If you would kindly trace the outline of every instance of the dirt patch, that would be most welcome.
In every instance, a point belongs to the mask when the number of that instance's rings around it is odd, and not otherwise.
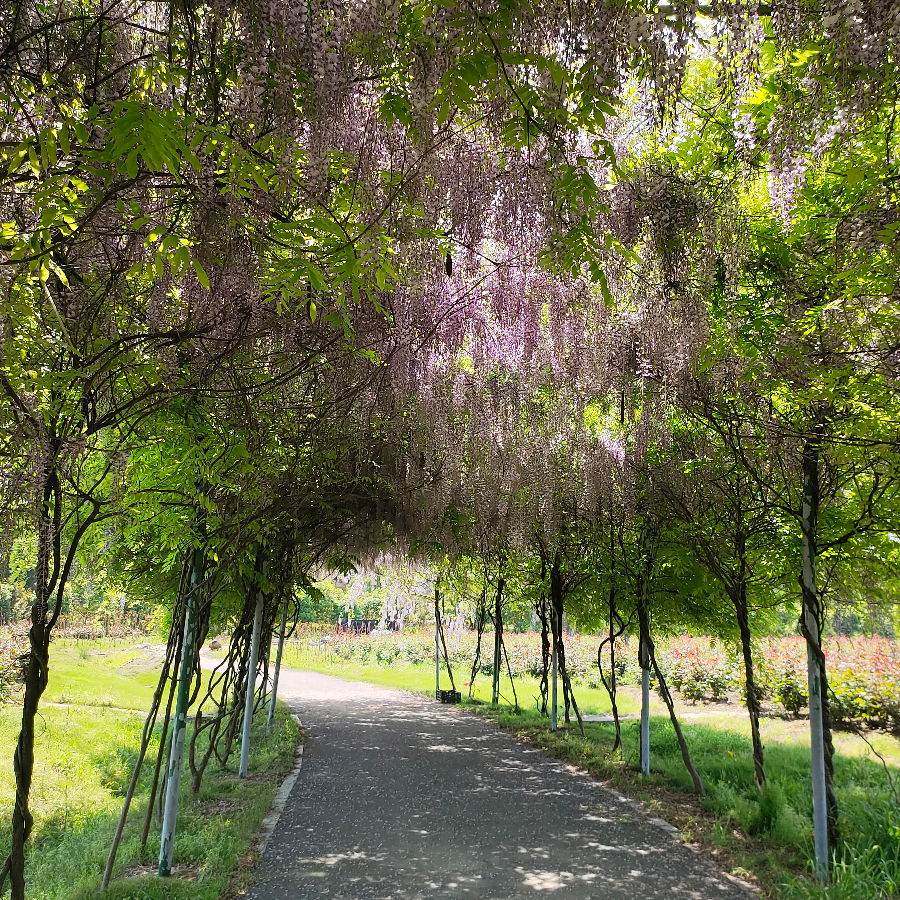
[[[261,771],[259,772],[250,773],[242,780],[246,782],[280,782],[282,776],[276,773]]]
[[[230,799],[226,798],[199,802],[194,807],[195,811],[202,816],[207,817],[229,816],[244,809],[244,803],[238,799]]]
[[[167,649],[165,645],[153,645],[146,643],[135,646],[131,651],[135,656],[115,667],[126,673],[136,673],[150,671],[158,671],[165,659]],[[120,654],[123,651],[114,651]]]
[[[190,863],[186,864],[178,864],[173,866],[170,877],[179,879],[190,882],[196,881],[199,876],[199,866],[195,863]],[[158,865],[153,865],[133,866],[122,873],[122,878],[134,878],[149,875],[157,875],[158,871]]]
[[[746,720],[748,716],[747,708],[736,693],[731,693],[724,699],[718,700],[708,699],[686,700],[673,690],[676,712],[680,719],[688,720],[718,716],[725,718],[737,718]],[[782,719],[788,721],[806,721],[807,714],[796,715],[787,712],[777,704],[762,702],[760,712],[762,718]],[[641,698],[640,688],[629,685],[620,686],[617,690],[640,706]],[[657,693],[654,690],[651,694],[651,714],[668,715],[667,711]]]

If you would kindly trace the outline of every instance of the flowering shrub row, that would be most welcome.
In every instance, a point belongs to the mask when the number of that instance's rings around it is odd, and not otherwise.
[[[879,637],[829,640],[825,647],[832,699],[832,715],[837,722],[859,720],[900,733],[900,644]],[[657,642],[657,658],[669,684],[687,700],[723,700],[730,696],[744,697],[744,662],[738,648],[707,637],[680,636]],[[332,634],[321,631],[298,633],[297,642],[330,658],[385,666],[434,662],[434,636],[428,632],[366,635]],[[795,715],[807,705],[806,650],[802,637],[764,638],[754,649],[756,684],[761,700]],[[565,638],[568,671],[574,681],[594,688],[601,686],[597,664],[597,636],[572,635]],[[506,634],[505,639],[510,669],[515,676],[538,678],[541,672],[540,634]],[[448,652],[454,669],[467,677],[475,655],[476,637],[470,631],[447,635]],[[636,639],[624,639],[616,644],[616,669],[620,684],[640,683]],[[493,633],[484,633],[479,673],[486,675],[492,670]],[[604,653],[604,666],[609,668],[608,648]]]

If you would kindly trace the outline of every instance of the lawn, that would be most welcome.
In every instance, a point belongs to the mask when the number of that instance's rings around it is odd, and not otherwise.
[[[138,750],[144,711],[149,705],[157,678],[158,651],[152,648],[102,649],[84,645],[76,648],[54,648],[51,658],[50,683],[39,713],[33,804],[35,830],[26,870],[29,900],[86,900],[96,895],[125,791]],[[140,833],[147,807],[153,765],[145,763],[109,891],[104,896],[114,900],[177,900],[217,900],[253,859],[249,847],[283,776],[293,764],[298,728],[281,707],[273,734],[266,738],[264,713],[255,724],[250,764],[251,778],[237,780],[234,754],[224,770],[212,763],[198,795],[190,795],[188,778],[184,779],[175,851],[176,877],[162,881],[154,873],[160,838],[159,821],[155,816],[145,849],[140,847]],[[4,857],[8,849],[10,812],[14,796],[12,756],[19,725],[19,709],[12,705],[0,708],[0,804],[4,808],[0,850]],[[155,746],[147,756],[155,759]]]

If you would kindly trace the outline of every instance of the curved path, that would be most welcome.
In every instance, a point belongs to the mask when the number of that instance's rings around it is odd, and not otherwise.
[[[545,891],[561,899],[748,898],[748,893],[713,870],[707,862],[591,778],[524,745],[477,716],[407,693],[312,673],[282,670],[279,695],[297,712],[309,734],[302,770],[257,870],[250,900],[425,898],[528,898]]]

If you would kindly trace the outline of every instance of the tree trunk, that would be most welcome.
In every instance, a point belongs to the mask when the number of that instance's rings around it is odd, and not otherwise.
[[[494,619],[495,631],[493,667],[492,704],[497,705],[499,698],[499,689],[503,625],[502,612],[502,600],[505,581],[501,574],[498,578],[498,584],[495,599]]]
[[[565,672],[565,652],[562,637],[564,610],[564,604],[560,554],[557,549],[550,571],[550,598],[555,626],[553,636],[557,667],[558,671]],[[567,680],[563,674],[564,717],[566,724],[570,723],[570,707],[569,694],[567,688]]]
[[[737,536],[736,547],[739,560],[738,580],[731,592],[739,627],[745,672],[746,701],[750,721],[756,788],[760,791],[766,782],[764,763],[764,749],[759,728],[760,707],[754,672],[747,599],[747,572],[744,536],[740,531]]]
[[[563,662],[561,671],[563,680],[564,692],[566,692],[568,697],[567,704],[567,709],[569,702],[574,711],[581,736],[586,737],[585,733],[583,721],[565,664],[564,655],[562,658]]]
[[[266,732],[268,736],[273,731],[277,699],[278,687],[287,623],[288,595],[285,593],[282,606],[282,611],[273,677],[270,700],[270,706],[267,721]]]
[[[610,699],[612,708],[616,736],[612,752],[614,752],[621,747],[621,726],[617,704],[617,685],[615,667],[615,642],[618,636],[614,630],[613,619],[611,614],[609,636],[601,642],[598,648],[597,663],[601,680]],[[608,680],[605,674],[602,662],[602,656],[603,646],[608,643],[610,647],[610,676]]]
[[[639,636],[638,654],[642,677],[642,693],[639,752],[641,774],[650,775],[649,691],[650,685],[650,679],[649,624],[644,602],[639,602],[638,610]],[[639,597],[643,594],[643,579],[639,579]]]
[[[509,662],[508,653],[502,635],[501,636],[501,645],[507,669],[514,701],[514,709],[517,714],[519,711],[519,707],[516,688],[510,663]]]
[[[40,699],[48,682],[49,645],[50,641],[49,604],[53,581],[59,577],[60,535],[59,485],[55,470],[46,474],[38,516],[35,580],[35,600],[31,609],[31,625],[29,631],[29,650],[23,673],[25,687],[21,727],[14,756],[14,769],[16,789],[12,821],[11,850],[0,876],[0,895],[8,873],[11,885],[11,900],[25,900],[25,849],[33,827],[33,817],[30,810],[30,794],[34,768],[35,722]]]
[[[154,811],[163,759],[167,756],[167,739],[175,693],[177,685],[177,677],[172,676],[171,680],[160,740],[147,810],[141,836],[141,851],[144,851],[148,839]],[[180,642],[171,669],[176,672],[179,670],[181,649]],[[172,624],[179,629],[179,634],[183,624],[179,616],[178,624]]]
[[[667,707],[672,724],[675,731],[685,766],[692,780],[696,794],[705,796],[705,790],[701,779],[693,764],[689,749],[680,727],[679,721],[675,712],[673,700],[669,691],[662,672],[656,659],[655,649],[651,638],[648,643],[650,659],[657,677],[661,695]]]
[[[645,536],[643,543],[644,554],[643,567],[637,579],[637,610],[639,629],[639,664],[642,671],[642,698],[640,728],[640,768],[643,775],[650,775],[650,757],[649,708],[650,692],[651,644],[649,624],[649,591],[652,562],[649,553],[649,539]]]
[[[541,623],[541,651],[542,667],[539,688],[541,699],[540,713],[545,716],[549,715],[548,706],[549,682],[551,663],[551,640],[550,613],[548,609],[548,602],[546,594],[542,594],[540,600],[535,608]]]
[[[554,636],[554,645],[557,667],[562,680],[564,704],[564,715],[566,724],[570,724],[570,710],[574,710],[581,734],[585,736],[582,718],[572,688],[566,665],[565,647],[563,639],[564,611],[564,587],[561,568],[561,557],[557,550],[551,569],[551,602],[553,606],[553,617],[556,624]]]
[[[440,695],[440,634],[441,624],[439,604],[440,598],[439,585],[438,581],[435,581],[434,592],[434,666],[435,688],[435,698],[438,699]]]
[[[162,877],[167,877],[171,874],[172,857],[179,802],[187,712],[196,649],[194,641],[196,634],[196,605],[201,583],[204,577],[204,551],[198,548],[194,551],[190,587],[186,601],[184,626],[175,713],[166,788],[158,873]]]
[[[436,613],[439,631],[440,643],[445,664],[451,684],[451,688],[455,693],[455,680],[453,674],[446,643],[443,625],[442,609],[438,608],[443,606],[439,592],[439,582],[437,582],[435,588],[436,602]]]
[[[144,726],[138,755],[123,803],[123,808],[119,818],[101,884],[101,892],[105,890],[108,886],[131,804],[158,714],[166,683],[168,679],[175,649],[170,635],[170,639],[166,657]]]
[[[551,679],[550,728],[551,732],[556,732],[558,728],[558,659],[557,654],[558,644],[556,636],[558,628],[558,624],[556,620],[554,608],[551,603],[550,607],[551,637],[552,646],[551,657]]]
[[[598,648],[597,663],[600,676],[611,702],[616,736],[612,752],[614,752],[622,746],[621,733],[621,726],[617,704],[617,685],[615,665],[615,642],[624,630],[624,623],[618,613],[616,604],[615,553],[614,527],[611,521],[610,536],[610,587],[608,600],[609,608],[609,623],[608,638],[601,642]],[[602,663],[602,648],[608,641],[610,648],[610,676],[608,682],[604,673]]]
[[[252,725],[255,708],[257,663],[263,615],[265,606],[265,596],[261,586],[253,585],[256,598],[247,675],[239,768],[239,778],[244,779],[248,773]],[[257,571],[264,574],[265,566],[263,552],[261,549],[258,553]]]

